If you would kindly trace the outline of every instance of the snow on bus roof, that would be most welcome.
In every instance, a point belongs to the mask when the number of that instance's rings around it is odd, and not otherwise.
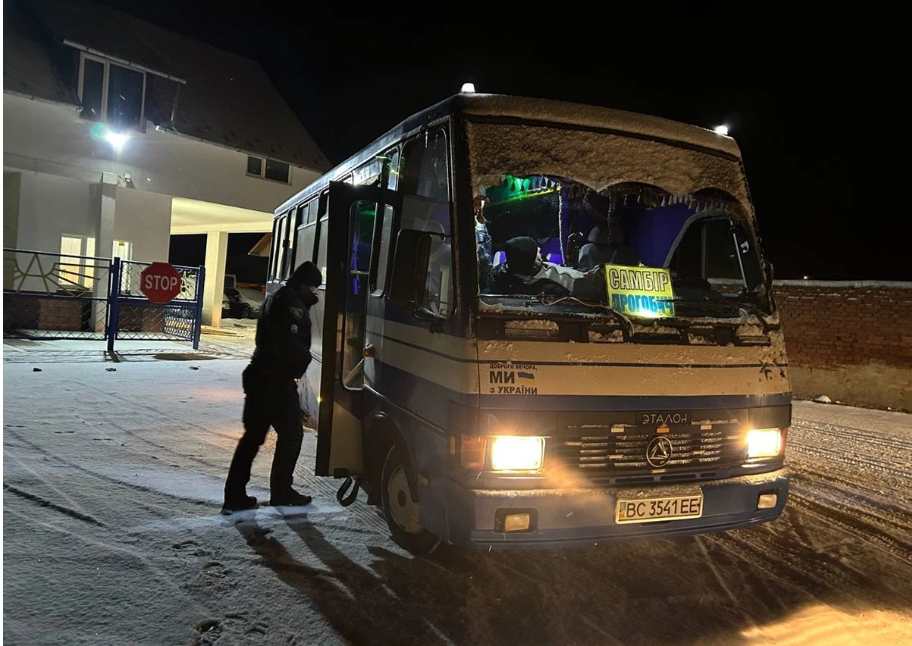
[[[278,215],[325,187],[329,180],[340,178],[401,137],[426,124],[446,115],[463,115],[469,117],[515,119],[519,121],[537,122],[606,130],[676,144],[682,144],[720,153],[741,160],[740,150],[734,139],[700,127],[649,115],[571,102],[506,95],[473,93],[454,95],[408,117],[277,207],[274,212]]]
[[[708,129],[659,117],[597,106],[554,100],[490,94],[456,95],[461,103],[460,112],[467,115],[502,117],[605,129],[687,144],[716,150],[740,158],[740,149],[733,138],[718,134]]]

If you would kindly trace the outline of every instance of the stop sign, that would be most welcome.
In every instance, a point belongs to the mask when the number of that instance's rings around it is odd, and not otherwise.
[[[150,302],[157,304],[167,304],[181,292],[181,277],[171,264],[160,262],[154,262],[140,273],[140,289]]]

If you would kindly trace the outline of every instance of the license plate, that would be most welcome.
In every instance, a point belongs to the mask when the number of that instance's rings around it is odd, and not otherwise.
[[[679,519],[698,518],[702,516],[703,506],[703,496],[701,494],[688,496],[664,498],[618,500],[616,507],[616,523],[640,523]]]

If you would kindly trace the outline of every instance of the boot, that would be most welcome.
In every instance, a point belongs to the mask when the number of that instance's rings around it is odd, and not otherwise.
[[[289,489],[289,490],[280,494],[273,493],[269,504],[272,506],[304,506],[310,504],[313,499],[309,496],[299,493],[293,489]]]
[[[222,514],[227,515],[236,512],[254,509],[258,507],[257,499],[252,496],[242,495],[244,496],[236,497],[226,498],[221,511]]]

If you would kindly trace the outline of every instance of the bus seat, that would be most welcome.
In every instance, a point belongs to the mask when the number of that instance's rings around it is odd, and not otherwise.
[[[562,264],[563,256],[560,239],[557,237],[552,237],[544,242],[541,246],[541,255],[549,262],[557,264]]]

